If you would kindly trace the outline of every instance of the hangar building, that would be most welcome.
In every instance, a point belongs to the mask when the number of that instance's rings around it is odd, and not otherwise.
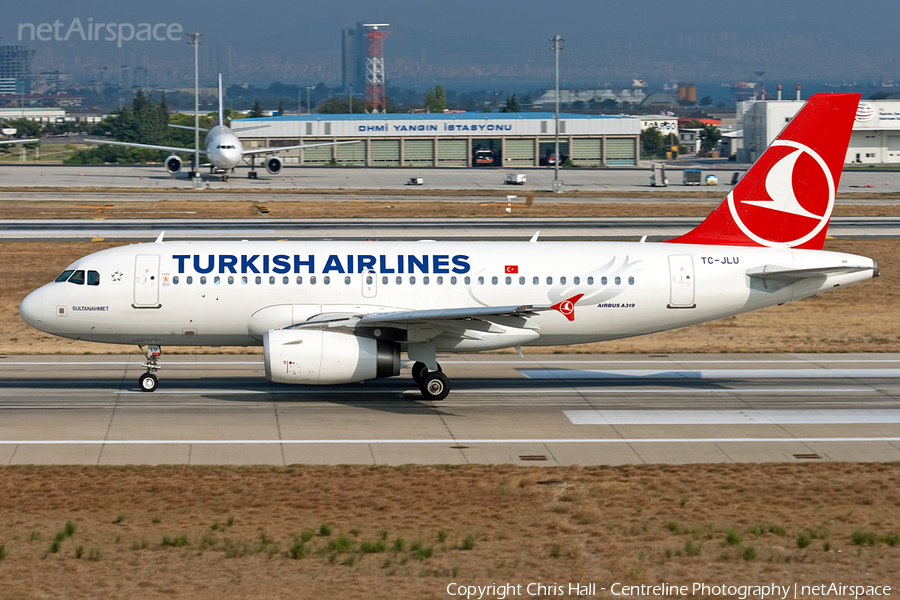
[[[856,115],[844,164],[875,164],[900,163],[900,100],[861,100]],[[738,162],[753,162],[803,106],[804,101],[760,101],[753,103],[744,115],[743,136],[743,149],[738,152]]]
[[[246,148],[288,146],[308,143],[359,140],[363,143],[318,147],[286,151],[282,156],[287,164],[318,166],[329,164],[361,166],[465,167],[480,166],[526,167],[553,165],[554,113],[470,113],[335,114],[319,114],[246,119],[233,123],[234,127],[262,126],[237,133]],[[589,167],[624,165],[636,165],[639,157],[641,123],[639,118],[623,116],[560,114],[560,160],[570,158],[575,165]]]

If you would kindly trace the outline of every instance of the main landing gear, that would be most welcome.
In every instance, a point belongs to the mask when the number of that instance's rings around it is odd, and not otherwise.
[[[161,354],[160,346],[156,345],[148,345],[146,352],[147,362],[142,364],[148,371],[141,375],[138,382],[140,390],[144,392],[152,392],[156,390],[158,386],[158,377],[154,374],[161,368],[159,365],[159,358]]]
[[[429,372],[427,366],[421,362],[415,362],[412,368],[412,377],[426,400],[439,401],[445,399],[450,391],[449,379],[443,373],[439,364],[437,364],[438,370]]]

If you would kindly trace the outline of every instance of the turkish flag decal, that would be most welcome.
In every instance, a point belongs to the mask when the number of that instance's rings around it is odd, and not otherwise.
[[[517,274],[518,272],[518,266],[516,265],[506,265],[505,267],[505,271],[503,271],[507,274]]]

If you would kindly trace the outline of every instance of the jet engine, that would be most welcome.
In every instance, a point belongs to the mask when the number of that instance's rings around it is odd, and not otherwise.
[[[348,383],[398,375],[400,370],[400,350],[398,344],[344,333],[302,329],[272,329],[263,335],[265,370],[267,379],[279,383],[308,384],[318,385]]]
[[[277,156],[272,156],[267,158],[265,162],[265,167],[267,171],[271,174],[275,174],[279,173],[282,168],[283,160]]]
[[[167,170],[171,173],[175,173],[179,172],[182,166],[182,161],[179,157],[175,155],[170,155],[165,161],[165,165]]]

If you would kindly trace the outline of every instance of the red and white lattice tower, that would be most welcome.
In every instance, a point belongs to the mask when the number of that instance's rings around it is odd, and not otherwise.
[[[383,45],[384,39],[390,32],[379,30],[379,28],[388,27],[390,24],[363,24],[363,27],[371,28],[367,35],[366,74],[366,81],[365,98],[371,107],[373,113],[384,113],[386,106],[384,60]]]

